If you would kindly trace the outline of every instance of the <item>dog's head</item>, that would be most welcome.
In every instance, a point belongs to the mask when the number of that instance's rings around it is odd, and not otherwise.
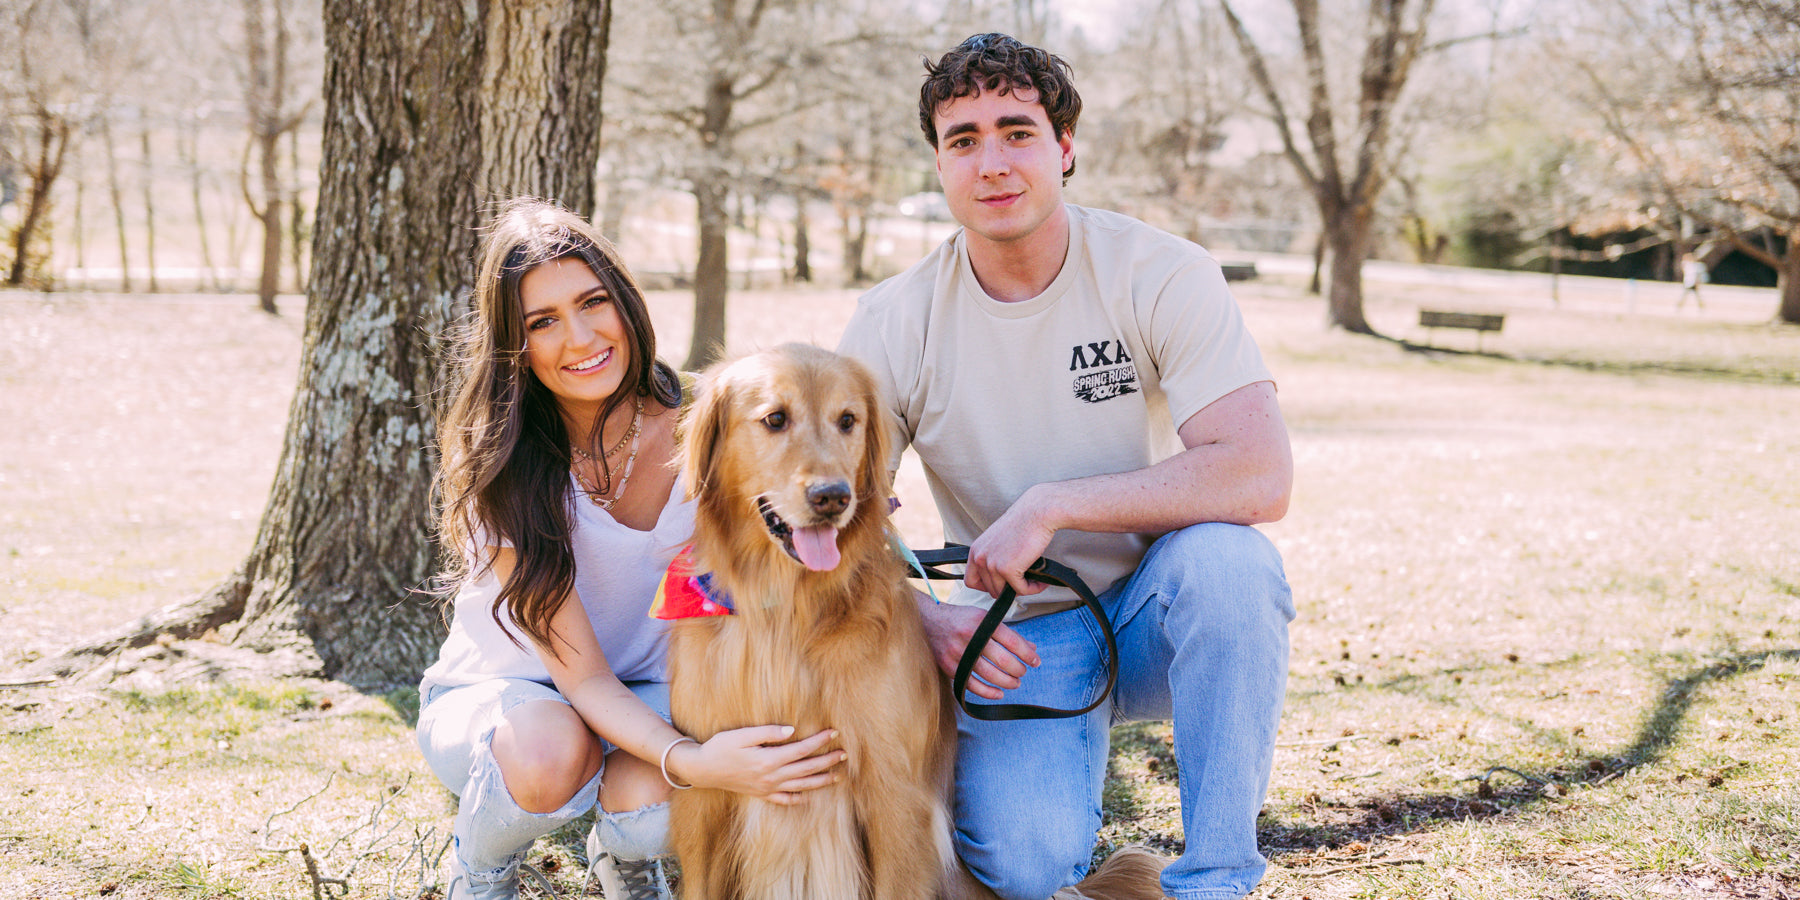
[[[745,516],[760,520],[771,541],[809,570],[826,571],[837,567],[839,532],[879,515],[888,499],[887,448],[878,389],[870,373],[858,362],[810,345],[790,344],[715,366],[702,377],[698,399],[683,424],[684,477],[691,495],[698,498],[703,515]]]

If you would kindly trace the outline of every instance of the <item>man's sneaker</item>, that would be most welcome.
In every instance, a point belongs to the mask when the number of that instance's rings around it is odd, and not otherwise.
[[[600,847],[594,833],[590,832],[587,842],[589,861],[589,881],[598,879],[605,900],[673,900],[660,859],[634,861],[620,860]]]

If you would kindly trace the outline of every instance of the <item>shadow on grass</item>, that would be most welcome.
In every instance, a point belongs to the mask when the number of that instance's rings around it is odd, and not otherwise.
[[[1699,689],[1758,669],[1774,660],[1800,661],[1800,648],[1735,655],[1666,682],[1658,702],[1649,712],[1632,742],[1612,753],[1577,755],[1563,764],[1526,772],[1497,765],[1474,779],[1478,784],[1472,793],[1412,795],[1397,793],[1367,797],[1348,805],[1319,804],[1314,810],[1316,821],[1284,821],[1265,816],[1259,823],[1259,843],[1269,857],[1341,848],[1352,843],[1426,830],[1445,822],[1487,818],[1506,810],[1528,808],[1562,792],[1570,785],[1603,783],[1660,760],[1672,745]],[[1515,776],[1504,785],[1495,784],[1494,775],[1503,773]]]
[[[1571,369],[1599,374],[1634,376],[1639,375],[1662,375],[1741,383],[1788,385],[1800,385],[1800,370],[1717,365],[1665,360],[1589,359],[1580,358],[1514,355],[1493,351],[1460,349],[1422,343],[1394,337],[1379,336],[1408,352],[1484,359],[1502,362]]]

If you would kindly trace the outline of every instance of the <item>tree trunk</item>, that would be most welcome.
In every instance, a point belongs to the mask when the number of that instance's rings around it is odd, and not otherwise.
[[[810,247],[809,224],[806,210],[807,198],[803,190],[795,193],[796,210],[794,248],[794,277],[796,281],[810,283],[814,279],[810,263]]]
[[[729,287],[727,232],[729,227],[727,204],[729,193],[722,173],[713,170],[694,180],[699,237],[698,254],[694,279],[695,301],[694,324],[685,367],[688,371],[699,371],[722,357],[725,337],[725,311]]]
[[[1321,209],[1329,255],[1328,307],[1330,324],[1358,334],[1375,334],[1364,318],[1362,290],[1362,265],[1369,251],[1372,237],[1370,212],[1367,207],[1346,206],[1334,209]]]
[[[253,213],[259,221],[262,229],[262,250],[258,291],[259,306],[265,313],[274,314],[278,312],[276,304],[283,253],[282,215],[283,209],[282,193],[279,175],[279,132],[264,131],[256,136],[262,201],[260,208],[253,207]]]
[[[304,294],[308,289],[305,256],[307,240],[306,210],[302,204],[300,186],[300,165],[299,128],[297,122],[295,127],[288,130],[289,150],[285,159],[287,164],[287,184],[286,205],[289,215],[287,231],[290,260],[290,269],[294,275],[294,292]]]
[[[435,564],[428,523],[434,430],[429,407],[440,380],[440,345],[456,298],[468,285],[479,211],[472,185],[480,167],[479,110],[482,22],[457,0],[369,6],[352,0],[326,0],[325,124],[319,210],[302,370],[275,483],[252,554],[232,580],[247,588],[241,621],[227,633],[239,643],[267,649],[306,635],[326,675],[357,684],[413,680],[434,655],[441,632],[441,615],[425,593]]]
[[[30,165],[31,186],[25,204],[23,217],[12,235],[13,260],[6,282],[13,287],[21,286],[32,269],[31,259],[32,242],[48,211],[52,188],[62,169],[70,143],[71,127],[67,120],[53,114],[48,109],[40,108],[35,113],[38,131],[37,155]]]
[[[197,601],[156,614],[64,654],[65,664],[154,640],[160,634],[193,638],[214,627],[236,644],[266,651],[298,651],[318,674],[365,686],[413,683],[435,655],[444,631],[441,610],[428,593],[437,558],[429,527],[434,438],[433,400],[443,388],[443,339],[471,282],[476,238],[486,210],[476,194],[493,172],[524,170],[506,160],[483,161],[481,127],[486,4],[447,0],[372,5],[351,0],[325,0],[326,70],[320,193],[300,378],[272,491],[250,556],[227,581]],[[594,172],[594,154],[577,152],[540,170],[543,181],[517,189],[550,196]],[[580,141],[547,134],[545,146],[579,147]],[[597,110],[570,110],[569,120],[597,119]],[[546,115],[543,129],[561,128],[563,119]],[[559,101],[553,92],[539,97],[546,108]]]
[[[128,293],[132,291],[132,286],[129,265],[127,230],[117,163],[117,154],[110,123],[110,111],[101,114],[101,136],[106,153],[109,193],[112,202],[118,243],[121,272],[121,290]]]
[[[860,204],[843,206],[841,215],[843,230],[844,262],[849,284],[862,285],[870,280],[867,264],[867,252],[870,216],[867,206]]]
[[[1800,223],[1789,224],[1786,251],[1778,268],[1778,292],[1780,299],[1778,317],[1781,322],[1800,325]]]
[[[155,245],[156,223],[154,200],[155,175],[152,163],[152,151],[150,129],[147,121],[140,121],[140,131],[142,159],[141,171],[145,216],[146,255],[148,270],[148,293],[159,293]]]
[[[275,314],[283,247],[281,224],[283,203],[279,174],[279,145],[285,88],[285,27],[280,0],[272,5],[275,19],[272,41],[264,24],[264,0],[244,0],[247,80],[246,90],[246,111],[250,121],[251,151],[257,158],[260,201],[244,186],[245,199],[262,230],[262,245],[258,285],[258,306],[264,313]]]
[[[562,0],[510,0],[492,4],[487,18],[485,65],[482,74],[483,107],[481,120],[484,201],[503,200],[530,192],[590,219],[597,212],[594,172],[600,146],[601,98],[611,4]]]
[[[1326,232],[1323,226],[1316,240],[1312,255],[1312,263],[1311,274],[1307,290],[1309,294],[1316,296],[1322,293],[1322,276],[1327,240]]]
[[[698,252],[695,274],[695,307],[693,331],[684,368],[694,372],[704,368],[723,356],[725,340],[725,314],[729,285],[728,245],[730,182],[726,161],[731,158],[729,126],[733,102],[733,83],[718,76],[709,82],[701,139],[701,162],[693,178],[693,191],[697,200]]]
[[[215,292],[220,289],[217,272],[211,250],[203,199],[202,169],[198,159],[198,123],[190,122],[177,134],[177,152],[189,177],[189,185],[194,212],[202,267],[206,274],[204,285]]]
[[[81,270],[86,279],[86,249],[84,212],[85,200],[86,169],[82,162],[82,146],[80,141],[74,141],[73,151],[75,155],[74,204],[73,214],[74,222],[75,264],[77,269]]]

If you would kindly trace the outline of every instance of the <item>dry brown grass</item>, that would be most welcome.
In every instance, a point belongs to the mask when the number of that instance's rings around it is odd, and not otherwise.
[[[1297,601],[1290,690],[1262,837],[1274,864],[1259,897],[1772,897],[1800,895],[1800,690],[1800,331],[1724,316],[1621,315],[1413,287],[1374,290],[1371,320],[1403,337],[1418,303],[1507,305],[1507,331],[1483,339],[1490,356],[1421,352],[1323,329],[1319,304],[1282,278],[1239,286],[1246,313],[1276,370],[1296,449],[1298,484],[1289,518],[1266,529],[1284,552]],[[190,655],[174,644],[162,667],[70,685],[0,688],[0,897],[311,897],[300,845],[357,897],[412,896],[430,879],[452,807],[410,745],[410,692],[373,698],[327,682],[208,684],[177,663]],[[73,638],[199,593],[246,553],[274,465],[298,359],[299,317],[264,318],[243,298],[0,296],[0,673]],[[1180,846],[1167,729],[1146,725],[1119,733],[1106,839]],[[833,344],[855,294],[843,291],[734,293],[731,330],[742,349],[798,338]],[[905,472],[901,525],[915,544],[931,543],[935,521],[915,467]],[[652,297],[666,356],[686,348],[685,296]],[[539,844],[569,888],[579,834]],[[1439,344],[1472,348],[1472,335],[1441,334]]]

